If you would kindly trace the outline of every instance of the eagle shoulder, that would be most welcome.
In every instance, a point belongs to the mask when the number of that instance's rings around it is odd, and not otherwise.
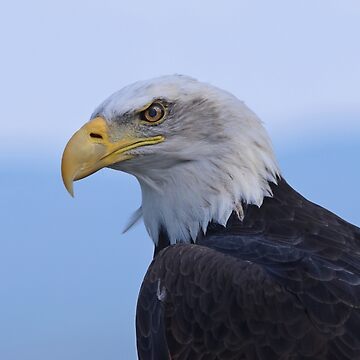
[[[177,244],[166,248],[157,255],[151,264],[144,279],[140,292],[137,309],[137,344],[140,359],[166,359],[166,355],[173,359],[238,359],[241,354],[247,359],[278,359],[282,356],[297,354],[314,359],[319,358],[326,350],[327,337],[316,330],[306,312],[306,308],[297,295],[289,291],[275,280],[262,266],[253,262],[235,258],[204,246],[185,244]],[[161,293],[166,295],[162,298]]]

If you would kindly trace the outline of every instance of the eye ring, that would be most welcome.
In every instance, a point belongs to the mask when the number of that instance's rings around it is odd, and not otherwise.
[[[165,107],[159,102],[155,102],[152,104],[146,109],[140,113],[140,115],[141,119],[150,123],[155,123],[161,120],[165,115]]]

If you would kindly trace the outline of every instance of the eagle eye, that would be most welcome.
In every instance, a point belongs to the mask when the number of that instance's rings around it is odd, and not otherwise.
[[[151,123],[153,123],[157,122],[163,118],[165,114],[165,110],[164,106],[160,103],[158,102],[154,102],[156,103],[151,104],[148,108],[141,112],[140,115],[141,119]]]

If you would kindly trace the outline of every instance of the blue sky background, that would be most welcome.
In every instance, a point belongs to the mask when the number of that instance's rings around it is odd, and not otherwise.
[[[284,176],[300,192],[352,222],[360,225],[360,140],[360,6],[358,1],[224,1],[220,3],[200,0],[196,2],[140,1],[55,1],[51,2],[35,0],[31,2],[17,1],[2,5],[0,75],[1,80],[0,95],[2,107],[0,141],[0,358],[10,360],[135,359],[134,315],[137,295],[142,278],[152,257],[153,246],[141,224],[123,236],[121,231],[131,213],[140,203],[140,191],[134,178],[118,172],[105,170],[75,184],[76,199],[70,198],[62,186],[59,169],[62,150],[70,135],[87,120],[95,106],[112,92],[133,81],[170,73],[187,74],[229,90],[245,101],[263,120],[272,138]]]

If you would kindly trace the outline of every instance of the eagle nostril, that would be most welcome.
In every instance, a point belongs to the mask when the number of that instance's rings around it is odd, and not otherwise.
[[[103,136],[99,134],[95,133],[90,133],[90,137],[92,138],[103,139]]]

